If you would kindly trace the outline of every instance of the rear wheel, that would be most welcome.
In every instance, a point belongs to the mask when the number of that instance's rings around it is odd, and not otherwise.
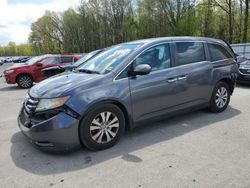
[[[215,87],[213,93],[213,94],[210,101],[210,110],[213,112],[218,113],[224,111],[227,107],[230,101],[230,90],[228,84],[224,82],[218,82]]]
[[[27,88],[31,88],[33,85],[33,79],[30,75],[26,74],[21,74],[23,75],[19,75],[17,79],[17,83],[19,87],[26,89]]]
[[[117,106],[110,104],[106,104],[104,105],[98,106],[96,107],[87,114],[81,122],[80,125],[79,134],[80,140],[88,149],[95,150],[103,150],[111,147],[116,144],[124,132],[125,128],[125,119],[123,113]]]

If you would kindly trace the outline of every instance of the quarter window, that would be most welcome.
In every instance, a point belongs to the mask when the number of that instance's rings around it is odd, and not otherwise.
[[[152,70],[153,71],[162,70],[171,67],[170,54],[169,44],[164,44],[162,45],[161,45],[154,47],[151,48],[142,53],[135,61],[134,67],[135,66],[141,64],[147,64],[151,66]]]
[[[199,62],[204,61],[206,60],[204,47],[203,43],[199,42],[177,42],[176,45],[177,55],[177,59],[178,65],[184,65]]]
[[[122,74],[121,72],[120,74],[117,78],[117,80],[121,79],[126,78],[129,76],[129,71],[131,67],[131,65],[129,66],[123,71],[122,70]]]
[[[208,47],[210,55],[212,61],[217,61],[226,59],[233,58],[231,54],[222,46],[217,44],[208,44]]]

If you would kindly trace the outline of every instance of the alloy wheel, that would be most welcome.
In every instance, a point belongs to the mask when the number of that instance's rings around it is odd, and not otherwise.
[[[32,83],[32,78],[31,80],[30,76],[24,75],[20,77],[18,81],[19,85],[24,88],[28,88],[31,87]]]
[[[108,143],[115,138],[118,132],[119,128],[119,122],[118,118],[114,113],[110,112],[102,112],[98,114],[93,120],[90,127],[90,134],[92,139],[96,142],[100,144],[103,144]]]
[[[225,87],[221,87],[217,90],[216,95],[215,102],[217,106],[217,107],[222,108],[227,104],[228,98],[228,93],[226,88]]]

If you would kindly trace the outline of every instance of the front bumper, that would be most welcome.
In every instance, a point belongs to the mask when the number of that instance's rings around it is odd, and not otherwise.
[[[5,79],[8,84],[16,84],[16,82],[15,77],[10,74],[5,74],[4,72],[4,75]]]
[[[249,73],[247,72],[242,72],[240,69],[237,77],[237,82],[239,82],[250,83],[250,71]]]
[[[19,113],[18,120],[18,124],[23,134],[33,143],[37,146],[44,149],[52,150],[56,149],[57,150],[69,150],[80,147],[80,143],[79,139],[78,130],[79,120],[76,119],[62,112],[49,119],[33,125],[30,127],[26,125],[27,122],[31,122],[23,107]]]

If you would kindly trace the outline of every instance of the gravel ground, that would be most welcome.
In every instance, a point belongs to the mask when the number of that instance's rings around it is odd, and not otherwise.
[[[84,148],[71,153],[51,154],[40,151],[31,145],[18,130],[16,119],[21,105],[27,91],[5,83],[3,78],[0,78],[0,150],[0,188],[19,187],[114,187],[210,187],[250,187],[250,115],[250,86],[237,86],[229,107],[226,111],[220,114],[213,114],[207,111],[203,110],[145,125],[125,134],[119,143],[114,147],[105,151],[97,152],[91,152]],[[0,66],[0,76],[3,69],[10,65]]]

